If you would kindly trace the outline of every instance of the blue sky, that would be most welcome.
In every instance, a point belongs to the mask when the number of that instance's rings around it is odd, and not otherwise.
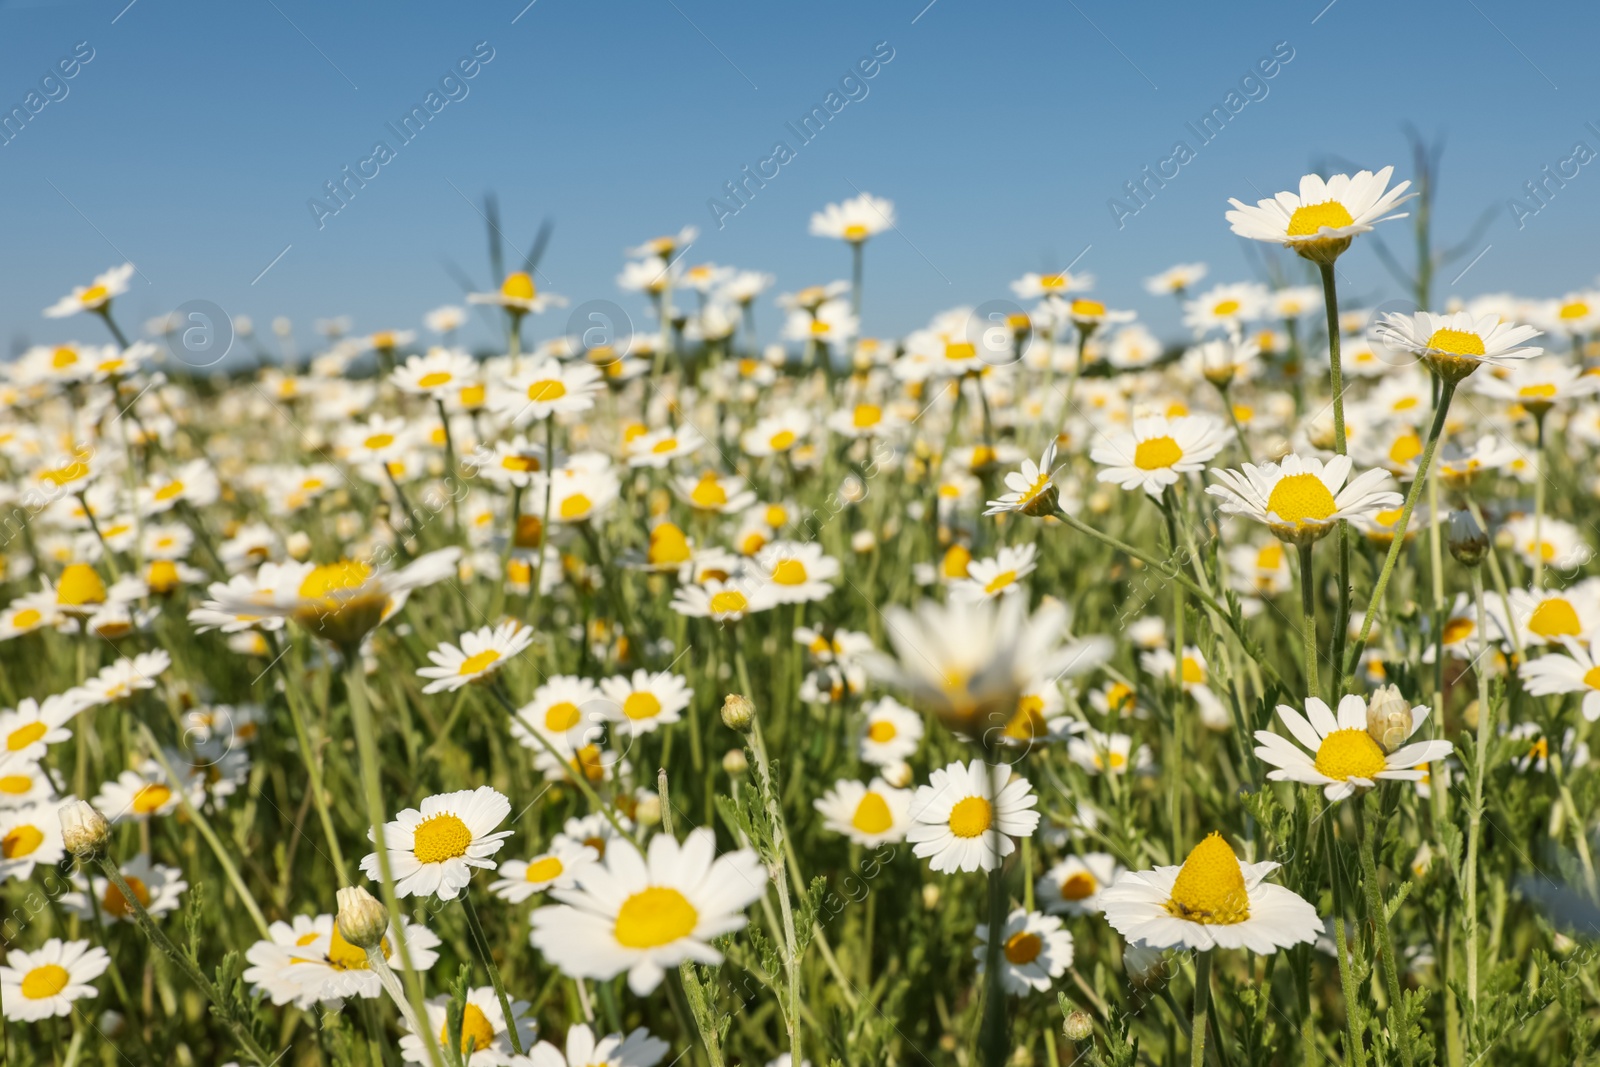
[[[312,3],[307,0],[0,0],[0,112],[10,112],[85,41],[94,54],[0,150],[0,196],[8,207],[0,283],[6,342],[101,338],[95,321],[42,319],[42,307],[126,256],[140,269],[117,312],[127,326],[197,298],[264,321],[288,314],[305,344],[314,318],[348,313],[359,330],[418,327],[426,309],[463,298],[446,260],[488,283],[483,222],[472,202],[497,191],[511,244],[524,248],[544,215],[556,221],[541,280],[571,300],[615,299],[642,321],[643,304],[614,287],[624,247],[691,223],[703,232],[688,258],[773,271],[781,290],[848,275],[847,249],[805,233],[811,211],[863,189],[896,201],[901,227],[868,245],[865,330],[901,334],[943,308],[1001,297],[1020,273],[1079,262],[1109,305],[1141,309],[1160,334],[1179,332],[1172,306],[1143,294],[1139,279],[1176,261],[1207,260],[1214,281],[1249,277],[1250,263],[1222,218],[1227,196],[1269,195],[1328,157],[1410,173],[1402,122],[1448,137],[1438,215],[1441,237],[1461,236],[1486,208],[1495,213],[1479,247],[1439,279],[1439,295],[1506,289],[1547,296],[1593,281],[1600,224],[1600,164],[1584,166],[1520,227],[1506,203],[1585,143],[1600,152],[1600,75],[1588,54],[1600,28],[1600,9],[1572,4],[1558,22],[1531,19],[1511,0],[1165,3],[879,0],[741,3],[698,0],[518,0],[455,4]],[[494,53],[408,145],[388,130],[482,42]],[[721,229],[707,202],[783,140],[795,157]],[[322,228],[307,202],[382,139],[396,154]],[[809,144],[788,130],[876,48],[890,59]],[[1183,139],[1195,157],[1119,228],[1108,202]],[[1349,302],[1399,295],[1370,250],[1358,248],[1340,264]],[[1208,144],[1187,129],[1235,90],[1253,96]],[[1294,53],[1268,80],[1239,85],[1275,49]],[[535,337],[560,331],[564,314],[534,323]],[[780,316],[768,302],[759,311],[768,333]]]

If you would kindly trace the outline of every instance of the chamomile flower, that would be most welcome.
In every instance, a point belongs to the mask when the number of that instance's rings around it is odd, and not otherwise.
[[[496,991],[491,985],[468,990],[460,1025],[458,1057],[464,1067],[506,1067],[527,1062],[525,1058],[516,1055],[508,1031],[509,1026]],[[436,1033],[442,1046],[449,1047],[449,1029],[447,1013],[451,998],[448,994],[430,998],[425,1004],[427,1026]],[[510,1007],[520,1047],[527,1049],[533,1044],[539,1030],[536,1021],[527,1015],[531,1005],[526,1001],[510,999]],[[422,1037],[412,1032],[401,1036],[399,1048],[404,1062],[426,1064],[431,1062],[431,1055]]]
[[[29,806],[0,811],[0,884],[12,879],[25,880],[31,877],[37,865],[49,867],[61,861],[65,855],[58,810],[72,798],[60,800],[45,800]]]
[[[530,1050],[527,1059],[529,1067],[656,1067],[671,1048],[668,1043],[653,1036],[643,1027],[636,1028],[625,1036],[618,1031],[597,1039],[589,1026],[576,1022],[567,1031],[564,1052],[549,1042],[542,1041]]]
[[[690,832],[682,844],[666,833],[654,836],[645,855],[629,841],[614,840],[603,863],[587,870],[578,887],[551,892],[561,904],[539,908],[532,913],[530,942],[567,975],[605,980],[626,971],[630,988],[637,995],[649,994],[663,981],[666,970],[688,961],[717,965],[724,958],[710,943],[711,939],[745,927],[745,909],[765,891],[766,871],[754,851],[745,848],[716,858],[714,832],[703,827]]]
[[[852,843],[866,847],[903,840],[907,831],[913,796],[911,790],[894,788],[879,777],[867,784],[843,778],[812,803],[829,831],[845,835]]]
[[[13,1021],[31,1021],[72,1015],[75,1001],[95,996],[97,991],[92,984],[110,965],[110,957],[102,947],[92,947],[88,940],[66,942],[52,937],[38,950],[29,952],[12,949],[0,969],[0,1001],[6,1018]]]
[[[1101,893],[1116,882],[1126,869],[1109,853],[1092,852],[1066,857],[1039,878],[1035,888],[1035,895],[1047,913],[1074,915],[1092,914],[1101,910]]]
[[[1495,598],[1489,605],[1490,612],[1497,615],[1503,629],[1508,633],[1515,626],[1524,645],[1562,645],[1566,638],[1586,640],[1600,632],[1600,580],[1587,579],[1562,590],[1509,590],[1507,605]]]
[[[1407,199],[1408,180],[1390,188],[1393,166],[1374,172],[1362,170],[1353,176],[1338,173],[1327,179],[1313,173],[1301,177],[1298,192],[1281,192],[1250,207],[1235,199],[1228,201],[1234,209],[1224,214],[1234,233],[1255,240],[1280,244],[1318,263],[1330,263],[1349,246],[1353,236],[1371,231],[1378,222],[1406,217],[1405,213],[1392,210]]]
[[[992,870],[1016,849],[1013,837],[1030,837],[1039,823],[1039,813],[1033,810],[1039,799],[1026,779],[1012,775],[1010,767],[991,767],[977,758],[966,764],[955,762],[932,773],[929,784],[917,788],[911,807],[912,824],[906,834],[916,856],[929,859],[932,871],[945,873]]]
[[[182,872],[176,868],[152,862],[147,854],[140,853],[119,866],[119,871],[138,903],[153,917],[160,917],[176,909],[188,884],[182,877]],[[75,880],[78,890],[61,895],[61,904],[85,919],[97,918],[101,923],[134,922],[135,917],[132,905],[120,890],[105,877],[97,876],[85,879],[81,876]]]
[[[514,619],[503,622],[498,627],[485,627],[461,635],[459,648],[447,642],[427,654],[435,666],[420,668],[416,671],[418,676],[432,680],[423,689],[423,693],[453,692],[465,685],[485,683],[493,678],[513,659],[529,647],[534,637],[533,627]]]
[[[1206,416],[1187,416],[1171,419],[1153,416],[1135,419],[1130,430],[1110,432],[1091,452],[1091,459],[1106,468],[1097,474],[1100,481],[1114,483],[1126,490],[1141,489],[1153,499],[1160,499],[1167,486],[1178,484],[1183,474],[1199,471],[1228,443],[1228,435],[1219,421]]]
[[[625,726],[632,736],[637,737],[678,721],[692,699],[693,689],[689,688],[684,677],[667,671],[655,672],[639,669],[630,676],[614,676],[600,682],[600,690],[605,700],[605,715],[612,721]]]
[[[752,582],[763,582],[762,591],[776,604],[795,604],[825,599],[833,592],[831,581],[839,576],[841,569],[839,561],[825,554],[817,542],[776,541],[763,548],[756,554],[749,577]]]
[[[1364,519],[1380,509],[1401,507],[1403,500],[1398,493],[1386,488],[1391,479],[1385,470],[1369,470],[1352,478],[1352,462],[1348,456],[1336,456],[1325,464],[1321,459],[1290,453],[1280,463],[1244,464],[1242,471],[1213,470],[1220,484],[1207,487],[1207,493],[1218,498],[1225,513],[1241,515],[1264,524],[1281,540],[1298,544],[1309,544],[1330,533],[1339,519]]]
[[[171,665],[171,657],[164,649],[141,653],[131,658],[123,657],[106,666],[94,677],[86,681],[79,691],[86,704],[99,705],[127,699],[138,692],[154,689],[159,678]]]
[[[56,793],[55,785],[43,767],[36,763],[12,761],[0,768],[0,809],[27,807],[41,801],[53,798]]]
[[[492,406],[507,421],[519,428],[557,414],[579,414],[593,407],[596,396],[604,387],[601,372],[587,363],[563,364],[552,358],[543,358],[507,378],[492,399]]]
[[[697,477],[687,476],[674,479],[674,486],[678,494],[696,510],[721,514],[731,514],[743,511],[756,502],[756,495],[746,485],[743,479],[730,475],[721,475],[709,469]]]
[[[1568,655],[1551,654],[1528,660],[1520,667],[1519,674],[1528,693],[1535,696],[1582,693],[1581,712],[1589,723],[1600,719],[1600,637],[1593,638],[1587,647],[1569,637],[1562,640]]]
[[[1054,484],[1057,443],[1053,438],[1047,445],[1038,463],[1026,458],[1022,460],[1020,471],[1009,472],[1004,480],[1008,492],[997,499],[989,501],[986,515],[1016,512],[1038,517],[1052,513],[1058,504],[1058,495]]]
[[[1214,329],[1223,329],[1231,335],[1240,333],[1245,322],[1259,319],[1265,312],[1266,292],[1261,286],[1251,283],[1234,283],[1217,286],[1184,304],[1184,323],[1198,335],[1202,335]]]
[[[15,709],[0,712],[0,769],[14,764],[33,763],[43,759],[48,746],[71,739],[72,733],[65,725],[90,704],[90,700],[80,688],[47,697],[41,702],[25,697]]]
[[[501,876],[489,885],[490,891],[509,903],[520,904],[536,893],[552,889],[565,889],[574,886],[587,868],[600,861],[600,853],[596,848],[565,837],[558,837],[551,842],[549,850],[526,861],[508,860],[501,863],[497,873]]]
[[[752,587],[752,583],[741,576],[736,582],[710,578],[700,583],[680,586],[675,592],[670,606],[677,613],[691,617],[708,618],[724,623],[740,621],[751,613],[771,609],[779,603],[772,594],[775,582],[760,581]]]
[[[498,291],[491,293],[468,293],[467,300],[470,304],[500,306],[514,315],[537,314],[553,306],[565,306],[566,298],[553,294],[539,292],[531,274],[525,271],[515,271],[507,275]]]
[[[1281,864],[1272,861],[1243,864],[1220,834],[1213,832],[1191,850],[1181,866],[1160,866],[1149,871],[1127,872],[1100,895],[1106,921],[1127,939],[1153,949],[1176,948],[1191,949],[1240,948],[1263,954],[1317,940],[1323,926],[1314,906],[1290,890],[1263,880]]]
[[[1017,996],[1046,991],[1071,965],[1074,953],[1072,936],[1064,928],[1060,917],[1018,908],[1011,912],[998,935],[1001,939],[1001,984],[1007,993]],[[987,924],[981,923],[976,926],[977,945],[973,955],[978,961],[978,974],[986,969],[990,930]]]
[[[1091,730],[1068,741],[1067,754],[1072,761],[1091,774],[1125,775],[1131,771],[1145,773],[1153,767],[1153,757],[1148,745],[1140,744],[1135,750],[1131,736],[1120,733],[1106,733],[1096,730]]]
[[[1180,295],[1203,280],[1208,272],[1208,266],[1203,263],[1186,263],[1176,265],[1155,275],[1146,278],[1143,283],[1146,291],[1154,295]]]
[[[742,434],[740,439],[741,447],[746,454],[758,458],[774,456],[790,452],[809,436],[812,424],[811,417],[802,410],[790,409],[773,416],[761,419],[753,427]]]
[[[1526,567],[1534,567],[1537,561],[1545,567],[1563,571],[1575,570],[1589,561],[1593,552],[1575,525],[1547,515],[1538,520],[1533,516],[1525,515],[1509,520],[1502,529]]]
[[[1393,348],[1415,353],[1446,381],[1459,381],[1481,366],[1506,367],[1540,354],[1544,349],[1523,344],[1541,334],[1535,327],[1515,324],[1493,315],[1478,317],[1464,311],[1441,315],[1425,312],[1387,314],[1372,331],[1376,340]]]
[[[1093,287],[1095,278],[1089,274],[1072,274],[1065,271],[1041,274],[1030,272],[1009,284],[1013,292],[1020,299],[1057,296],[1084,291]]]
[[[114,299],[128,290],[130,280],[135,271],[133,263],[125,263],[96,276],[90,286],[75,286],[72,292],[44,310],[45,317],[61,318],[85,311],[105,313]]]
[[[857,246],[876,234],[893,228],[895,224],[894,206],[891,201],[862,192],[859,196],[834,204],[829,204],[821,211],[814,213],[810,220],[810,235],[836,238]]]
[[[1285,704],[1276,709],[1285,727],[1305,751],[1273,731],[1260,730],[1254,735],[1260,744],[1254,752],[1264,762],[1276,768],[1268,774],[1268,779],[1321,785],[1328,800],[1337,801],[1353,795],[1358,788],[1371,788],[1381,779],[1416,780],[1420,775],[1418,765],[1445,759],[1454,749],[1448,740],[1423,741],[1391,747],[1369,732],[1368,702],[1358,695],[1346,694],[1339,703],[1337,718],[1325,702],[1316,697],[1307,697],[1304,716]],[[1409,719],[1398,732],[1402,742],[1420,727],[1430,710],[1420,704],[1404,712]]]
[[[494,830],[510,813],[510,800],[489,786],[425,797],[419,809],[406,809],[384,827],[384,839],[380,847],[386,848],[398,896],[436,896],[446,900],[453,899],[467,886],[474,868],[496,869],[492,858],[512,832]],[[362,858],[361,871],[376,880],[380,877],[379,856],[374,852]]]
[[[995,558],[970,561],[966,577],[951,583],[949,593],[952,601],[973,602],[1014,595],[1026,589],[1020,582],[1036,569],[1037,546],[1032,542],[1019,546],[1002,546]]]
[[[478,380],[478,364],[464,350],[434,347],[424,355],[413,355],[391,373],[391,379],[402,392],[443,401],[458,394],[461,388]]]
[[[692,455],[706,444],[703,437],[691,425],[685,424],[677,428],[665,428],[647,432],[629,440],[623,448],[628,466],[635,468],[644,467],[663,470],[675,459]]]
[[[859,741],[859,754],[862,761],[877,767],[890,767],[905,761],[917,751],[924,733],[922,717],[892,698],[886,696],[863,706],[865,716]]]

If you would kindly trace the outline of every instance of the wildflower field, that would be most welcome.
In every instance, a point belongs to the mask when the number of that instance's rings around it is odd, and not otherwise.
[[[1424,227],[1430,186],[1385,170],[1303,178],[1297,189],[1218,212],[1217,229],[1261,244],[1272,282],[1218,282],[1197,262],[1154,273],[1145,286],[1180,303],[1187,335],[1159,339],[1082,273],[1029,274],[900,338],[862,336],[875,237],[895,226],[894,204],[866,194],[816,213],[810,233],[838,243],[840,280],[777,295],[782,343],[756,343],[773,312],[774,277],[686,258],[689,230],[629,249],[618,282],[646,329],[559,337],[537,262],[489,261],[496,283],[398,329],[357,337],[333,323],[314,353],[251,339],[263,359],[203,369],[184,359],[186,323],[156,323],[142,340],[117,316],[133,267],[110,269],[44,311],[82,326],[83,343],[34,347],[2,368],[3,572],[0,599],[0,983],[5,1064],[644,1067],[691,1065],[1573,1064],[1597,1061],[1599,891],[1590,837],[1600,785],[1586,741],[1600,712],[1600,578],[1592,564],[1600,486],[1600,292],[1480,296],[1396,313],[1341,306],[1352,244]],[[504,330],[493,352],[457,345],[469,312]]]

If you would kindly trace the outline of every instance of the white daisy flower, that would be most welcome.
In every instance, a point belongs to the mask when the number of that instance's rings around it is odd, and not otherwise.
[[[1075,274],[1063,271],[1044,274],[1029,272],[1009,284],[1013,292],[1020,299],[1060,296],[1072,292],[1084,291],[1094,286],[1094,276],[1086,273]]]
[[[446,900],[455,898],[469,884],[473,868],[496,869],[492,857],[512,831],[494,831],[510,812],[509,800],[490,786],[435,795],[423,799],[420,809],[406,809],[384,827],[383,847],[389,851],[389,865],[395,881],[395,892],[401,896],[436,896]],[[379,857],[375,851],[362,858],[360,869],[374,880],[379,878]]]
[[[1375,738],[1369,730],[1368,700],[1350,693],[1341,699],[1336,717],[1325,702],[1315,697],[1307,697],[1304,716],[1288,705],[1277,706],[1278,715],[1291,734],[1310,754],[1270,730],[1257,730],[1255,755],[1276,769],[1268,773],[1269,780],[1298,782],[1323,786],[1327,800],[1337,801],[1353,795],[1358,788],[1372,788],[1379,779],[1415,780],[1422,774],[1416,767],[1443,759],[1454,750],[1451,742],[1441,739],[1391,747],[1385,743],[1394,737]],[[1420,704],[1409,709],[1409,720],[1396,733],[1400,742],[1411,736],[1427,717],[1430,709]]]
[[[1523,563],[1530,568],[1538,563],[1545,567],[1563,571],[1575,570],[1589,561],[1593,553],[1576,526],[1548,515],[1539,518],[1529,515],[1523,515],[1506,522],[1503,529]]]
[[[675,611],[686,616],[708,618],[721,622],[738,622],[751,613],[771,609],[778,603],[772,591],[777,583],[763,582],[754,589],[747,588],[751,583],[741,576],[737,581],[724,581],[713,578],[698,584],[680,586],[675,592],[670,606]]]
[[[855,245],[861,244],[876,234],[895,227],[894,205],[890,200],[862,193],[856,197],[834,204],[829,204],[811,217],[809,231],[811,235],[840,239]]]
[[[1091,729],[1081,736],[1068,740],[1067,754],[1072,761],[1091,774],[1125,775],[1131,771],[1144,773],[1153,768],[1153,756],[1148,745],[1140,744],[1137,749],[1133,749],[1133,739],[1128,735],[1120,733],[1106,733]]]
[[[1036,569],[1037,547],[1033,542],[1020,546],[1002,546],[995,558],[970,561],[965,578],[951,583],[949,591],[950,599],[967,603],[1013,595],[1025,590],[1020,581]]]
[[[593,408],[596,396],[604,388],[601,371],[587,363],[563,364],[552,358],[544,358],[505,379],[495,391],[491,406],[514,426],[521,427],[557,414],[577,414]]]
[[[1392,210],[1407,199],[1408,180],[1390,188],[1392,165],[1375,173],[1363,170],[1352,176],[1340,173],[1326,179],[1312,173],[1301,177],[1298,193],[1282,192],[1251,207],[1230,198],[1233,209],[1224,214],[1234,233],[1251,239],[1280,244],[1315,262],[1330,263],[1348,247],[1353,236],[1371,231],[1378,222],[1407,217],[1405,213]]]
[[[60,862],[65,855],[58,810],[73,799],[69,797],[58,800],[45,800],[26,807],[0,810],[0,884],[12,879],[25,880],[31,877],[36,866],[43,865],[48,867]]]
[[[746,926],[745,909],[765,892],[766,871],[754,851],[745,848],[716,858],[714,832],[703,828],[692,831],[681,845],[669,835],[659,834],[651,840],[647,857],[630,842],[616,839],[608,850],[603,864],[589,869],[577,887],[551,893],[563,903],[534,910],[530,942],[567,975],[605,980],[626,971],[630,989],[640,997],[655,990],[669,969],[687,961],[718,965],[724,957],[710,944],[711,939]]]
[[[1298,544],[1311,543],[1331,532],[1339,519],[1360,520],[1382,509],[1399,507],[1404,503],[1400,494],[1386,488],[1391,477],[1383,470],[1369,470],[1351,478],[1352,462],[1348,456],[1336,456],[1325,464],[1321,459],[1290,453],[1280,463],[1244,464],[1242,471],[1212,470],[1220,484],[1207,487],[1207,493],[1218,498],[1225,513],[1241,515],[1264,524],[1280,539]]]
[[[508,860],[501,863],[498,873],[502,876],[489,885],[491,892],[509,903],[520,904],[534,894],[551,889],[566,889],[575,885],[584,871],[600,861],[600,852],[594,847],[559,835],[551,843],[549,850],[526,861]]]
[[[1154,295],[1178,295],[1191,288],[1204,278],[1208,272],[1206,263],[1187,263],[1176,265],[1155,275],[1146,278],[1143,283],[1146,291]]]
[[[290,922],[275,921],[269,926],[269,938],[253,944],[245,953],[249,966],[241,976],[278,1005],[293,1003],[303,1011],[320,1004],[335,1008],[343,998],[375,999],[385,995],[378,975],[371,970],[366,951],[345,940],[332,913],[314,916],[299,915]],[[402,924],[411,966],[420,974],[426,974],[438,958],[440,939],[423,925],[407,920]],[[396,960],[396,927],[392,922],[388,934],[379,944],[385,959]]]
[[[0,768],[0,809],[22,808],[55,797],[56,787],[43,767],[36,763],[14,761]]]
[[[566,306],[566,298],[557,295],[539,292],[530,272],[516,271],[507,275],[498,291],[491,293],[469,293],[466,298],[469,304],[499,306],[516,316],[532,313],[540,313],[551,307]]]
[[[1569,655],[1547,655],[1527,661],[1520,667],[1519,674],[1527,691],[1534,696],[1584,693],[1581,708],[1584,718],[1590,722],[1600,719],[1600,637],[1594,638],[1587,648],[1569,637],[1562,640]]]
[[[1535,327],[1515,324],[1495,315],[1476,317],[1465,311],[1442,315],[1420,311],[1413,314],[1388,313],[1373,330],[1374,340],[1393,348],[1414,353],[1426,361],[1435,372],[1448,381],[1459,381],[1485,363],[1493,367],[1507,367],[1541,353],[1543,349],[1522,344],[1541,334]]]
[[[1031,836],[1038,825],[1037,798],[1027,780],[1010,774],[1010,767],[990,767],[977,758],[966,764],[956,762],[933,772],[929,784],[918,788],[912,801],[911,824],[905,838],[915,844],[914,855],[930,859],[930,869],[940,873],[991,871],[1016,848],[1013,838]],[[991,828],[999,826],[998,842]]]
[[[917,751],[924,732],[924,724],[921,716],[892,698],[885,696],[863,706],[865,717],[859,742],[859,753],[862,761],[877,767],[891,767],[907,760]]]
[[[479,372],[478,363],[464,350],[439,347],[430,349],[425,355],[413,355],[391,373],[390,378],[401,391],[407,394],[425,396],[439,400],[448,399],[465,386],[477,383]]]
[[[812,426],[811,416],[801,409],[788,409],[760,420],[740,437],[741,448],[746,454],[757,458],[774,456],[791,452],[809,437]]]
[[[65,725],[91,703],[82,689],[75,688],[64,693],[50,696],[40,703],[31,698],[24,698],[14,710],[0,712],[0,768],[41,761],[49,746],[69,740],[73,734]]]
[[[1036,517],[1052,513],[1057,505],[1058,495],[1054,484],[1057,441],[1053,438],[1046,447],[1037,465],[1030,459],[1023,459],[1020,470],[1006,474],[1005,482],[1008,492],[997,499],[989,501],[985,516],[1009,512],[1018,512]]]
[[[852,843],[867,847],[904,840],[907,829],[912,799],[912,791],[892,787],[881,778],[875,778],[868,784],[843,778],[812,803],[829,831],[845,835]]]
[[[1182,475],[1204,469],[1206,463],[1225,447],[1230,439],[1222,423],[1207,416],[1185,416],[1173,419],[1153,416],[1136,419],[1129,430],[1109,433],[1091,452],[1092,461],[1105,467],[1098,475],[1099,481],[1117,484],[1125,490],[1140,488],[1153,499],[1160,499],[1166,487],[1179,483]]]
[[[179,869],[152,862],[148,854],[141,853],[119,866],[119,871],[138,903],[154,918],[164,915],[178,908],[182,892],[189,887]],[[98,918],[104,924],[135,921],[132,905],[120,890],[105,877],[97,876],[86,879],[81,876],[73,880],[78,890],[61,895],[61,903],[84,919]]]
[[[625,443],[623,451],[628,465],[634,468],[646,467],[654,469],[664,469],[675,459],[691,455],[704,446],[705,440],[692,426],[685,424],[675,429],[669,427],[646,432],[630,439]]]
[[[815,542],[785,541],[772,542],[756,554],[750,577],[752,581],[765,581],[761,591],[776,604],[794,604],[825,599],[834,591],[830,581],[838,577],[841,571],[840,561],[824,554],[822,546]]]
[[[1109,853],[1092,852],[1067,857],[1043,874],[1036,883],[1035,896],[1047,912],[1054,914],[1083,915],[1101,911],[1101,892],[1116,882],[1126,869]]]
[[[495,989],[491,985],[468,990],[460,1027],[459,1059],[464,1067],[509,1067],[527,1062],[525,1057],[516,1055],[508,1031],[508,1024]],[[449,1048],[447,1011],[451,998],[448,994],[429,998],[425,1005],[427,1017],[426,1025],[437,1034],[442,1047]],[[511,999],[510,1006],[520,1047],[526,1049],[533,1045],[538,1031],[537,1021],[527,1015],[531,1005],[526,1001]],[[408,1032],[400,1038],[400,1050],[404,1062],[426,1064],[431,1062],[428,1048],[420,1035]]]
[[[60,938],[51,938],[33,953],[12,949],[0,969],[0,997],[6,1019],[14,1021],[30,1021],[72,1015],[74,1001],[97,995],[92,983],[110,966],[110,957],[102,947],[92,947],[88,940],[63,942]]]
[[[466,685],[490,681],[509,662],[529,647],[534,637],[533,628],[511,618],[496,627],[485,627],[461,635],[459,647],[446,642],[427,655],[434,665],[416,670],[418,676],[434,680],[423,688],[422,693],[453,692]]]
[[[744,511],[756,502],[756,494],[748,489],[743,479],[733,475],[719,475],[714,471],[706,470],[698,477],[687,476],[675,478],[673,484],[677,494],[697,510],[722,514],[730,514]]]
[[[576,1023],[567,1030],[564,1053],[550,1042],[542,1041],[528,1052],[528,1067],[655,1067],[671,1049],[668,1043],[653,1036],[643,1027],[636,1028],[625,1036],[619,1032],[607,1035],[597,1040],[588,1025]]]
[[[610,720],[625,725],[635,738],[681,720],[681,714],[688,706],[694,694],[683,676],[664,671],[653,673],[640,668],[630,676],[614,676],[600,682],[600,690],[606,701],[606,715]]]
[[[74,287],[72,292],[44,310],[44,315],[53,318],[62,318],[84,311],[102,312],[109,308],[111,301],[128,290],[130,280],[135,271],[133,263],[125,263],[95,277],[92,285]]]
[[[1019,996],[1047,991],[1072,963],[1074,952],[1072,936],[1064,928],[1061,917],[1017,908],[1011,912],[1001,930],[1001,985],[1009,995]],[[989,939],[989,924],[981,923],[976,926],[977,945],[973,955],[978,961],[977,971],[981,975],[986,970]]]
[[[542,751],[541,737],[565,757],[602,736],[610,705],[595,682],[575,676],[553,675],[535,691],[533,698],[517,712],[511,723],[511,735],[526,748]]]
[[[1213,329],[1223,329],[1231,335],[1241,333],[1244,323],[1261,318],[1266,312],[1267,293],[1263,286],[1253,283],[1233,283],[1216,286],[1184,304],[1184,323],[1200,336]]]
[[[1507,634],[1516,627],[1524,646],[1541,645],[1560,645],[1566,637],[1585,641],[1600,632],[1600,579],[1591,578],[1579,582],[1563,590],[1533,590],[1515,589],[1508,591],[1509,604],[1502,604],[1498,597],[1492,598],[1487,606]]]
[[[1281,865],[1272,861],[1244,865],[1219,833],[1214,832],[1193,848],[1181,866],[1161,866],[1149,871],[1127,872],[1100,895],[1106,921],[1129,941],[1154,949],[1175,948],[1206,950],[1217,948],[1242,948],[1264,954],[1305,942],[1314,942],[1323,929],[1315,907],[1287,888],[1264,881],[1266,875]]]
[[[147,760],[140,770],[123,770],[116,780],[105,782],[92,802],[113,823],[128,819],[141,820],[168,815],[179,807],[183,799],[174,788],[165,772],[155,760]],[[188,787],[187,794],[193,802],[204,800],[204,782]]]
[[[164,650],[158,649],[151,652],[141,653],[131,658],[123,657],[101,669],[96,676],[86,681],[80,689],[85,706],[105,704],[127,699],[137,692],[154,689],[158,679],[171,665],[170,655]]]

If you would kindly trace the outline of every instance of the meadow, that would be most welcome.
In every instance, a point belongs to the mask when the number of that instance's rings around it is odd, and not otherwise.
[[[1217,280],[1203,263],[1153,264],[1145,288],[1182,308],[1185,336],[1160,339],[1083,273],[1024,274],[1001,300],[942,311],[902,338],[862,336],[874,241],[894,228],[894,204],[865,194],[817,212],[804,239],[837,241],[842,280],[777,293],[772,274],[687,260],[688,229],[627,250],[617,285],[655,313],[640,329],[559,336],[564,297],[546,291],[534,256],[508,264],[490,226],[493,285],[374,334],[329,321],[314,352],[238,322],[235,359],[216,367],[192,356],[189,322],[119,320],[133,266],[113,267],[43,311],[82,327],[82,343],[36,346],[1,368],[0,1003],[6,1064],[642,1067],[704,1065],[1564,1064],[1596,1061],[1598,885],[1590,837],[1600,786],[1586,741],[1600,712],[1600,580],[1593,561],[1600,488],[1600,290],[1433,300],[1426,263],[1409,313],[1340,306],[1354,243],[1426,233],[1429,183],[1385,170],[1303,178],[1297,189],[1218,212],[1217,225],[1261,246],[1263,279]],[[491,352],[459,343],[471,314],[504,334]],[[782,340],[758,343],[775,298]]]

